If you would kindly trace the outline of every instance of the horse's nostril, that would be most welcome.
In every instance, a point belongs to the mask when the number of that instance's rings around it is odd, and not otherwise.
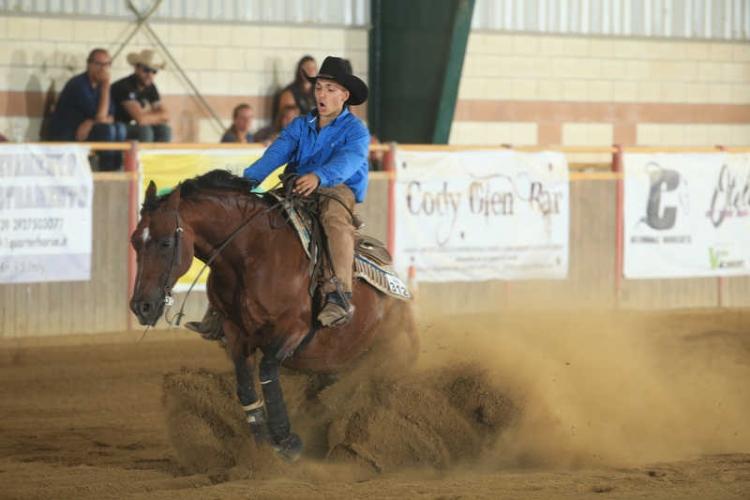
[[[142,302],[140,305],[140,309],[141,313],[146,314],[151,311],[151,304],[148,302]]]

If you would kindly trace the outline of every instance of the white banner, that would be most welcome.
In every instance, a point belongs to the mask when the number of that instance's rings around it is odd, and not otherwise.
[[[90,280],[92,237],[93,181],[85,147],[70,146],[0,145],[0,283],[17,283]]]
[[[395,240],[394,262],[398,272],[405,277],[410,266],[414,266],[418,281],[442,282],[505,279],[563,279],[567,276],[569,240],[569,195],[567,162],[563,154],[551,152],[522,153],[505,150],[446,152],[419,152],[396,149]]]
[[[750,274],[750,154],[709,153],[705,154],[624,154],[625,191],[624,210],[624,275],[628,278],[670,278],[724,276]]]

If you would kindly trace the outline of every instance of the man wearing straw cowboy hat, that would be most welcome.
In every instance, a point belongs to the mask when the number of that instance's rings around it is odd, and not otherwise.
[[[368,96],[368,86],[353,74],[349,61],[336,57],[326,57],[316,77],[308,77],[313,84],[316,109],[306,115],[294,119],[268,148],[262,157],[244,171],[244,176],[258,183],[262,181],[278,167],[287,163],[286,172],[297,174],[293,192],[305,197],[317,191],[321,194],[320,207],[320,219],[327,237],[333,273],[327,270],[322,288],[326,301],[317,319],[323,327],[341,326],[351,320],[355,308],[351,305],[355,232],[352,217],[355,203],[364,201],[368,183],[368,154],[370,134],[363,122],[349,111],[349,106],[363,104]],[[219,313],[210,307],[202,321],[186,323],[186,327],[200,333],[209,339],[221,338],[221,318]]]
[[[125,123],[127,127],[127,139],[135,139],[144,142],[169,142],[171,138],[171,130],[168,124],[169,115],[160,100],[160,96],[154,82],[157,72],[165,67],[164,63],[160,61],[154,51],[146,49],[140,52],[127,54],[127,62],[134,67],[134,73],[114,83],[111,89],[111,93],[115,108],[115,121]]]

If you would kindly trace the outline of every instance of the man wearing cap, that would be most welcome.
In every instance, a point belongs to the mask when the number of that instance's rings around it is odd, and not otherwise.
[[[142,142],[169,142],[171,138],[171,130],[167,122],[169,118],[168,113],[160,101],[160,96],[154,82],[157,72],[165,67],[164,63],[159,61],[154,51],[146,49],[138,53],[130,53],[127,57],[128,63],[134,66],[134,73],[112,84],[111,93],[115,108],[115,121],[127,124],[127,139],[136,139]]]

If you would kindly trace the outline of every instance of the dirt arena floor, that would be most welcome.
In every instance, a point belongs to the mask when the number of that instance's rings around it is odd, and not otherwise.
[[[217,346],[195,338],[188,331],[150,332],[142,342],[136,342],[140,334],[116,334],[0,342],[0,498],[153,498],[157,499],[290,498],[473,498],[558,499],[563,498],[750,499],[750,311],[621,313],[516,314],[499,317],[458,317],[443,321],[424,321],[420,328],[423,342],[419,365],[410,372],[396,372],[383,363],[362,366],[336,381],[287,373],[283,380],[294,428],[305,438],[306,452],[297,464],[285,464],[250,439],[235,397],[229,362]]]

